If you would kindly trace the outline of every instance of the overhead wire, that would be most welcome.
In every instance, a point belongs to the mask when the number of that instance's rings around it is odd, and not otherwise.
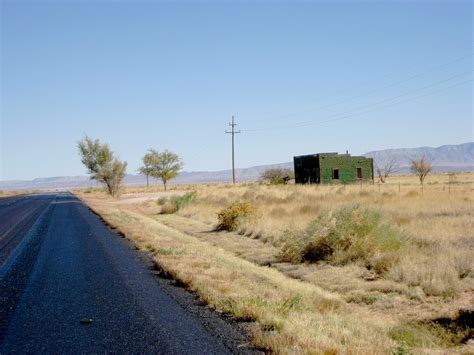
[[[285,126],[271,127],[253,130],[241,130],[244,132],[254,132],[264,130],[297,128],[326,123],[347,119],[364,114],[378,111],[407,102],[425,97],[459,86],[474,81],[471,79],[469,80],[463,81],[447,87],[428,93],[400,101],[387,105],[370,110],[368,110],[348,115],[346,111],[334,116],[342,116],[336,118],[319,121],[313,120]],[[375,105],[369,105],[365,107],[374,106]],[[396,98],[403,96],[405,95],[400,95]],[[387,99],[382,101],[388,101]]]
[[[261,122],[278,119],[285,118],[325,109],[349,102],[359,98],[367,96],[380,91],[381,90],[399,85],[405,83],[422,76],[463,60],[467,58],[471,58],[473,54],[459,57],[451,61],[443,63],[432,68],[428,70],[417,73],[408,77],[404,79],[393,82],[367,91],[360,94],[354,95],[348,98],[344,99],[328,104],[304,110],[296,112],[259,119],[253,120],[253,122]]]

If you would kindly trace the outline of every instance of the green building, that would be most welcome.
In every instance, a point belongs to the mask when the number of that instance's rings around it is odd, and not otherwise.
[[[299,184],[316,183],[314,184],[325,183],[348,183],[373,181],[374,172],[373,159],[360,156],[351,156],[350,154],[326,153],[321,153],[312,155],[296,156],[294,158],[295,182]]]

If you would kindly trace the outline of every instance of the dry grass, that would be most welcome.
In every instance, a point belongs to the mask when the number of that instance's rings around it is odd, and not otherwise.
[[[419,185],[414,177],[395,177],[390,184],[381,185],[313,186],[273,186],[259,185],[228,187],[222,187],[218,189],[199,189],[197,202],[184,208],[179,214],[186,217],[197,219],[210,225],[216,224],[216,213],[234,201],[244,201],[252,204],[257,209],[257,216],[242,220],[237,231],[242,234],[262,241],[280,247],[289,231],[294,235],[304,234],[309,224],[325,211],[334,211],[356,204],[364,208],[377,209],[383,212],[387,223],[407,233],[413,242],[409,252],[403,254],[402,259],[387,276],[398,282],[404,282],[411,286],[421,286],[427,295],[443,295],[450,296],[463,291],[463,280],[472,276],[474,253],[474,213],[472,206],[474,198],[474,176],[470,174],[459,174],[455,184],[447,185],[449,176],[440,174],[429,178],[422,197]]]
[[[388,184],[359,186],[269,186],[260,184],[197,186],[184,187],[171,193],[197,192],[196,200],[182,207],[176,214],[162,215],[157,201],[136,197],[152,195],[129,190],[124,196],[135,196],[137,203],[121,203],[122,199],[111,200],[96,192],[79,195],[114,225],[118,227],[142,249],[152,251],[159,266],[195,291],[211,306],[245,320],[252,320],[251,333],[256,344],[280,353],[297,352],[363,352],[374,353],[406,350],[410,348],[422,350],[458,345],[465,328],[457,334],[432,325],[431,320],[444,316],[451,316],[461,309],[473,309],[474,218],[472,209],[474,174],[458,174],[455,184],[447,184],[449,177],[441,174],[428,177],[423,195],[414,177],[396,177]],[[410,243],[382,273],[368,268],[364,258],[342,263],[294,263],[280,262],[281,249],[289,230],[294,234],[304,233],[310,223],[323,214],[353,205],[380,211],[383,215],[383,225],[389,225],[410,238]],[[255,216],[241,218],[236,232],[216,232],[218,212],[237,201],[249,202],[256,210]],[[456,349],[469,352],[473,349],[465,346]]]
[[[23,195],[27,195],[36,193],[40,192],[37,190],[0,190],[0,198],[5,197],[9,197]]]
[[[173,277],[184,282],[189,289],[197,292],[202,300],[219,311],[229,313],[244,321],[255,321],[250,327],[256,345],[282,352],[299,352],[318,349],[322,352],[336,352],[350,349],[355,352],[374,353],[390,350],[396,344],[387,336],[391,323],[382,317],[376,317],[357,307],[346,304],[338,295],[325,291],[317,286],[292,279],[272,268],[259,266],[235,256],[225,250],[166,226],[149,217],[129,210],[125,211],[98,203],[90,204],[97,211],[111,224],[119,227],[124,234],[131,237],[140,249],[153,251],[158,265]]]

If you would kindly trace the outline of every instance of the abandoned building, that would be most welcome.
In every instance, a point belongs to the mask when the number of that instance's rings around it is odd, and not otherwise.
[[[364,182],[373,181],[374,172],[373,159],[360,156],[352,156],[348,153],[344,154],[332,153],[321,153],[312,155],[296,156],[294,158],[295,183],[299,184],[342,183]]]

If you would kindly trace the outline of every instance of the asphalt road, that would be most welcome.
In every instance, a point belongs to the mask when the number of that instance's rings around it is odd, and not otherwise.
[[[41,195],[17,196],[0,199],[0,268],[21,241],[21,239],[36,220],[45,207],[54,199],[55,194],[45,194]]]
[[[0,353],[89,353],[93,352],[140,353],[173,353],[220,354],[253,351],[241,345],[247,340],[240,330],[205,307],[198,305],[193,296],[152,274],[143,256],[131,248],[129,244],[108,228],[81,202],[70,193],[57,193],[0,199]]]

